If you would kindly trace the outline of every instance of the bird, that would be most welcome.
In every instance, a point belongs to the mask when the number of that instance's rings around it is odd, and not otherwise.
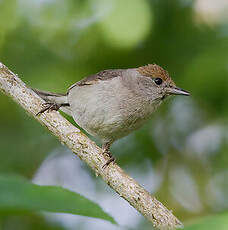
[[[101,71],[95,74],[90,75],[70,86],[65,94],[59,94],[46,91],[42,91],[37,89],[31,89],[36,93],[45,101],[43,109],[36,114],[39,115],[46,111],[57,110],[61,110],[72,117],[77,124],[89,134],[100,139],[102,143],[103,154],[109,157],[109,160],[104,164],[105,169],[111,162],[115,162],[115,158],[111,155],[110,148],[112,143],[138,129],[149,120],[154,112],[162,103],[166,98],[172,95],[182,95],[187,96],[191,95],[188,91],[178,88],[166,70],[156,64],[149,64],[138,68],[118,69],[110,69]]]

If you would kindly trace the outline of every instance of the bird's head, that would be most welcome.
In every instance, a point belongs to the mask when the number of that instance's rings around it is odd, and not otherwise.
[[[148,88],[147,88],[153,96],[153,99],[160,100],[164,100],[167,96],[172,95],[181,95],[188,96],[191,94],[190,93],[180,88],[179,89],[169,75],[168,72],[158,65],[154,64],[148,64],[148,65],[137,68],[137,70],[140,74],[142,76],[146,79],[145,83],[147,84]]]

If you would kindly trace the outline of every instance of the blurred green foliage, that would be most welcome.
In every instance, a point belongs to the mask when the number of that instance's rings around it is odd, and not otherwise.
[[[184,228],[187,230],[212,230],[216,229],[225,230],[227,229],[228,221],[228,213],[223,213],[225,214],[216,215],[208,217],[206,217],[196,221],[197,222],[193,224],[188,227]]]
[[[133,1],[107,0],[72,0],[66,1],[54,0],[50,1],[46,0],[35,1],[27,0],[0,0],[0,60],[23,79],[29,86],[56,92],[65,92],[70,85],[88,75],[104,69],[137,67],[149,63],[156,63],[168,70],[176,84],[192,93],[192,98],[174,98],[166,102],[154,115],[148,125],[126,138],[114,144],[113,153],[123,168],[131,167],[138,171],[146,173],[145,161],[152,167],[156,175],[163,175],[160,184],[154,190],[158,198],[174,211],[181,220],[194,222],[197,217],[211,215],[210,221],[206,221],[199,227],[195,225],[188,229],[210,229],[202,226],[214,226],[218,230],[223,230],[222,223],[226,224],[223,214],[220,218],[218,213],[228,211],[228,185],[227,181],[228,149],[228,36],[227,8],[218,1],[211,9],[218,9],[219,4],[224,17],[214,18],[209,14],[205,18],[203,9],[199,10],[197,6],[202,0],[175,0],[171,1],[161,0],[137,0]],[[60,146],[59,142],[9,98],[0,94],[0,172],[20,174],[31,179],[43,161],[53,150]],[[32,214],[26,217],[16,217],[2,213],[0,217],[0,227],[5,230],[13,229],[14,223],[19,223],[17,229],[37,229],[37,222],[40,222],[40,229],[58,229],[41,217]],[[150,229],[143,219],[137,228],[141,229]],[[145,185],[154,183],[149,180]]]
[[[116,224],[115,220],[101,209],[97,204],[85,198],[81,195],[77,193],[72,192],[63,188],[55,186],[41,186],[29,183],[22,177],[10,175],[0,175],[0,212],[7,213],[28,213],[32,211],[44,211],[53,212],[68,213],[90,217],[98,218],[109,221],[114,224]]]

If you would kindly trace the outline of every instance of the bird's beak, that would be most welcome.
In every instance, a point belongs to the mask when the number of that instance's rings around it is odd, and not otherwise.
[[[175,87],[171,87],[166,89],[167,94],[174,95],[179,95],[190,96],[190,93],[187,91],[180,88]]]

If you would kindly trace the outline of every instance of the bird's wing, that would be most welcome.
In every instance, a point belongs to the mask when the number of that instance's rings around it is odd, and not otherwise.
[[[123,70],[122,69],[118,69],[114,70],[110,69],[112,70],[106,70],[99,72],[98,73],[93,75],[88,75],[90,76],[86,77],[72,85],[68,90],[68,91],[75,87],[75,86],[79,86],[92,85],[96,83],[96,82],[101,80],[102,81],[117,77],[122,75]]]

